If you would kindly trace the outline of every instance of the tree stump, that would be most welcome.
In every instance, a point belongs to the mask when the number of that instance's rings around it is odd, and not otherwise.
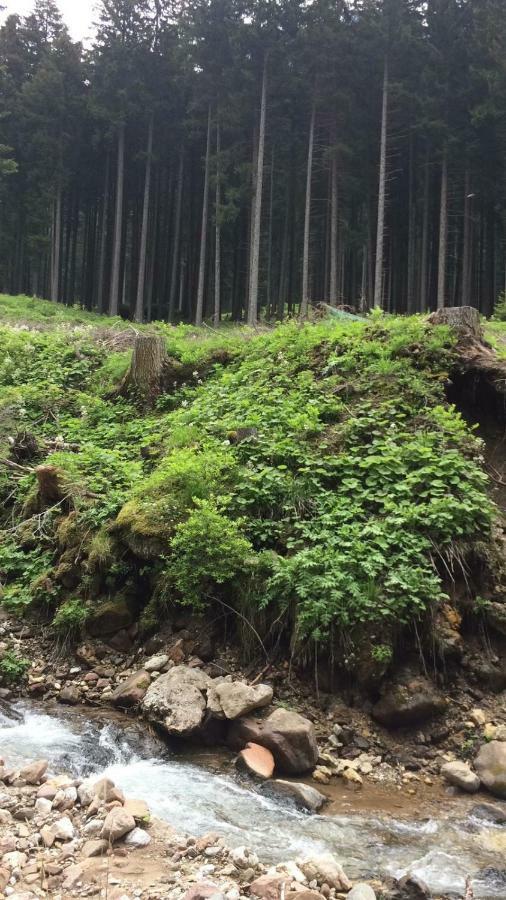
[[[436,311],[429,316],[429,322],[434,325],[446,325],[458,332],[460,339],[471,339],[479,342],[483,341],[484,337],[483,331],[481,325],[479,312],[476,308],[469,306],[463,306],[459,307],[447,307]]]
[[[136,336],[131,364],[120,389],[121,395],[132,393],[147,406],[152,405],[163,390],[164,367],[168,359],[164,339],[160,336],[149,334],[140,334]]]
[[[35,470],[38,486],[38,505],[40,512],[61,502],[64,498],[64,493],[60,481],[60,472],[55,466],[49,465],[40,465]]]

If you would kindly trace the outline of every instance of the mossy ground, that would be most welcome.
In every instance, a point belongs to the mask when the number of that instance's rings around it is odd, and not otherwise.
[[[430,621],[458,572],[469,571],[468,560],[489,543],[495,511],[488,498],[481,445],[456,410],[445,401],[445,386],[455,359],[454,340],[446,328],[429,326],[422,317],[372,317],[365,321],[291,322],[256,333],[248,329],[151,326],[164,336],[170,356],[192,370],[186,382],[174,384],[147,413],[114,393],[128,367],[134,333],[129,324],[27,298],[0,298],[0,455],[12,459],[11,438],[26,432],[36,437],[39,449],[30,459],[15,459],[21,469],[0,466],[0,496],[3,507],[0,538],[1,602],[23,614],[36,612],[50,621],[66,603],[56,622],[75,630],[98,605],[115,598],[133,603],[146,629],[153,628],[177,605],[235,610],[251,651],[283,649],[305,660],[327,652],[340,668],[359,674],[372,669],[384,672],[415,625]],[[32,469],[41,462],[58,468],[66,500],[30,516],[37,481]],[[467,602],[473,603],[478,590],[467,576]],[[219,351],[225,350],[224,364],[210,363]]]

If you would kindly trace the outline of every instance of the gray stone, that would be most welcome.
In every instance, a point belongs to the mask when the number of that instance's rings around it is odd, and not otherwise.
[[[143,699],[151,683],[151,679],[147,670],[140,670],[132,675],[123,682],[112,692],[111,699],[114,705],[121,708],[130,708],[139,704]]]
[[[424,678],[417,678],[405,683],[392,685],[387,688],[383,696],[373,708],[372,713],[373,717],[384,726],[391,727],[414,726],[443,713],[447,707],[447,703],[443,694],[435,688],[433,684]]]
[[[475,762],[475,768],[484,786],[492,793],[501,798],[506,798],[506,742],[496,741],[492,741],[482,747],[477,756]]]
[[[308,880],[309,881],[315,880],[320,884],[326,884],[330,887],[340,891],[349,891],[352,886],[342,867],[329,852],[305,857],[297,860],[297,864]]]
[[[271,792],[294,801],[299,807],[316,813],[327,801],[327,797],[315,788],[304,783],[292,782],[281,780],[274,780],[265,787],[270,794]]]
[[[166,654],[160,654],[154,656],[147,660],[144,666],[145,671],[150,672],[161,672],[166,665],[169,661],[169,656]]]
[[[501,825],[506,824],[506,806],[500,806],[489,803],[482,803],[475,806],[471,809],[471,816],[496,824]]]
[[[302,774],[315,767],[319,754],[314,728],[309,720],[295,712],[279,708],[263,719],[251,718],[238,719],[230,724],[227,740],[232,749],[241,750],[247,743],[252,742],[268,748],[273,753],[278,771],[288,774]]]
[[[215,693],[219,706],[227,719],[232,720],[247,715],[257,709],[267,706],[272,702],[273,694],[272,686],[264,685],[251,686],[241,682],[228,683],[220,680],[220,683],[213,685],[210,690]]]
[[[376,895],[373,889],[368,884],[364,883],[357,883],[352,889],[347,896],[347,900],[376,900]]]
[[[211,683],[211,679],[200,670],[181,665],[173,668],[150,685],[142,703],[142,708],[147,717],[162,727],[168,734],[187,737],[193,734],[203,723],[206,709],[206,700],[204,693]]]
[[[119,840],[130,832],[136,827],[134,818],[121,807],[115,807],[109,812],[104,821],[100,834],[103,839],[112,843]]]
[[[459,761],[445,763],[441,769],[442,776],[451,784],[468,793],[476,793],[480,787],[480,778],[471,770],[470,766],[463,762]]]

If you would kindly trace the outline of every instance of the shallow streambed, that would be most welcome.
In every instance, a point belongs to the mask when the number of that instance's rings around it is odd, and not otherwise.
[[[19,720],[7,714],[0,714],[0,753],[10,764],[41,757],[47,758],[55,771],[69,771],[77,775],[106,773],[129,795],[146,800],[154,814],[180,830],[196,836],[210,830],[220,832],[231,846],[245,844],[255,849],[264,862],[281,862],[304,852],[330,850],[341,861],[350,877],[373,877],[381,874],[398,877],[409,871],[425,881],[434,893],[451,893],[462,897],[467,874],[472,876],[475,897],[483,900],[506,897],[506,866],[504,862],[506,830],[475,821],[463,812],[460,819],[445,815],[416,822],[375,814],[309,816],[284,803],[270,798],[239,779],[209,769],[169,752],[158,740],[145,734],[140,726],[118,718],[108,722],[106,716],[90,718],[78,712],[56,711],[49,713],[34,706],[18,704]]]

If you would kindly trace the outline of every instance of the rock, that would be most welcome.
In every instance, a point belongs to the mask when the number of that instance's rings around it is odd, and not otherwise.
[[[360,774],[353,768],[350,767],[345,769],[340,773],[340,777],[349,785],[355,790],[357,790],[361,788],[363,784],[363,780]]]
[[[35,804],[35,808],[38,815],[46,818],[51,813],[52,809],[52,804],[51,800],[44,798],[38,798]]]
[[[219,887],[211,883],[205,882],[199,882],[190,887],[183,896],[182,900],[205,900],[221,893]]]
[[[200,670],[181,665],[173,668],[150,685],[142,703],[142,708],[147,717],[162,727],[168,734],[187,737],[193,734],[203,723],[206,709],[206,700],[204,693],[211,684],[211,679]]]
[[[72,809],[76,802],[78,797],[76,788],[73,786],[62,788],[58,790],[53,800],[53,808],[63,811]]]
[[[499,797],[506,798],[506,742],[492,741],[482,747],[475,760],[475,768],[483,784],[490,792]]]
[[[58,698],[60,702],[65,704],[74,705],[79,704],[81,700],[81,693],[79,688],[75,685],[69,684],[64,687],[61,691]]]
[[[469,714],[469,719],[477,726],[484,726],[487,721],[487,717],[484,711],[478,708],[473,708]]]
[[[140,670],[129,677],[112,692],[111,699],[114,705],[121,708],[131,708],[141,703],[151,683],[151,679],[147,670]]]
[[[16,869],[23,868],[26,864],[28,860],[26,854],[20,851],[13,851],[7,853],[3,855],[2,859],[2,863],[11,869]]]
[[[82,854],[84,858],[89,858],[98,857],[106,855],[109,848],[109,843],[103,839],[87,840],[82,849]]]
[[[160,672],[162,671],[169,661],[169,656],[166,654],[159,654],[152,657],[145,663],[144,668],[145,671],[150,673],[155,671]]]
[[[356,883],[350,892],[347,896],[347,900],[376,900],[376,895],[374,891],[368,884],[364,883]]]
[[[323,853],[323,854],[302,858],[297,860],[297,864],[305,875],[309,882],[315,880],[320,884],[326,883],[329,887],[334,888],[339,891],[349,891],[352,885],[341,866],[330,853]]]
[[[257,856],[254,852],[243,846],[240,846],[230,851],[230,856],[231,860],[237,868],[242,869],[255,868],[258,864],[259,861]]]
[[[77,791],[79,802],[83,807],[88,807],[91,803],[94,797],[93,787],[95,783],[92,778],[88,778],[79,785]]]
[[[274,875],[267,874],[260,877],[250,884],[249,893],[262,900],[279,900],[282,885],[285,885],[291,881],[288,876]]]
[[[36,760],[21,769],[19,775],[28,785],[39,785],[41,782],[48,768],[48,760]]]
[[[420,879],[419,879],[409,873],[395,883],[400,893],[402,900],[430,900],[432,895],[427,885]]]
[[[292,891],[288,891],[285,896],[286,896],[286,900],[324,900],[324,896],[316,890],[307,889],[301,888],[303,889],[298,888],[297,890]]]
[[[374,706],[372,712],[373,717],[381,724],[391,728],[416,725],[444,712],[447,706],[445,697],[426,678],[417,678],[407,683],[393,685],[388,688],[384,695]]]
[[[136,827],[126,835],[125,841],[125,845],[138,848],[148,846],[151,841],[151,837],[143,828]]]
[[[506,824],[506,806],[503,807],[488,803],[482,803],[472,807],[470,815],[473,817],[487,821],[499,825]]]
[[[267,787],[269,792],[293,800],[298,807],[308,810],[312,812],[317,812],[327,801],[327,797],[316,789],[303,783],[285,781],[283,780],[273,780]]]
[[[89,634],[93,637],[102,637],[112,635],[119,631],[129,627],[133,621],[133,614],[131,609],[124,599],[106,601],[95,609],[87,622],[86,627]]]
[[[74,838],[75,832],[74,826],[70,818],[66,816],[64,816],[51,825],[50,828],[55,840],[65,842],[70,841]]]
[[[297,713],[279,708],[264,719],[250,718],[239,719],[231,723],[228,734],[228,741],[232,748],[240,751],[249,741],[268,748],[273,754],[278,771],[288,774],[302,774],[315,767],[319,753],[314,728],[311,722]]]
[[[451,784],[458,787],[462,790],[468,793],[476,793],[480,787],[480,778],[471,770],[470,766],[463,762],[456,761],[444,764],[441,769],[442,776]]]
[[[142,824],[147,825],[150,821],[151,816],[149,808],[146,802],[142,800],[132,799],[129,798],[125,801],[124,806],[125,811],[132,815],[138,825]]]
[[[273,755],[270,750],[255,743],[249,742],[244,750],[240,752],[235,763],[241,768],[244,768],[251,774],[263,780],[270,779],[274,773],[275,763]]]
[[[100,833],[102,838],[112,843],[120,839],[130,832],[136,827],[134,818],[121,807],[115,807],[107,815]]]
[[[218,684],[214,683],[211,690],[215,693],[219,706],[227,719],[231,720],[247,715],[257,709],[267,706],[272,702],[273,694],[272,686],[264,685],[251,686],[241,682],[232,683],[221,680]]]
[[[125,800],[123,792],[110,779],[102,778],[94,783],[92,790],[93,797],[98,799],[102,805],[117,801],[123,804]]]
[[[65,869],[65,879],[62,886],[65,890],[69,891],[75,889],[82,880],[84,875],[84,870],[83,866],[75,864],[77,865],[72,865]]]

